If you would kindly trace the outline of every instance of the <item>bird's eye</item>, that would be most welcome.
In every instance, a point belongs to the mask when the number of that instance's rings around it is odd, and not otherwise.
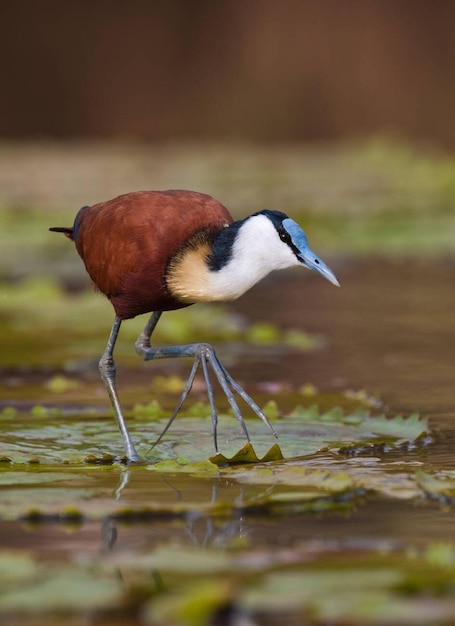
[[[288,233],[285,231],[283,230],[279,232],[280,239],[284,242],[287,243],[291,242],[290,241],[290,237]]]

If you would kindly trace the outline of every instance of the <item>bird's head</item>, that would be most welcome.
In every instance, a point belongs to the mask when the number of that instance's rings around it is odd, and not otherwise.
[[[173,296],[184,302],[219,301],[235,300],[272,271],[297,266],[304,266],[317,272],[332,283],[339,286],[338,280],[330,269],[309,247],[305,233],[298,224],[282,212],[265,210],[227,225],[223,228],[209,241],[200,235],[193,239],[169,265],[166,281],[169,289]]]
[[[340,285],[334,273],[313,251],[308,244],[307,236],[301,227],[284,213],[278,211],[264,210],[251,216],[250,220],[257,223],[261,222],[263,232],[270,231],[266,236],[270,246],[269,250],[274,259],[275,263],[281,264],[281,267],[288,267],[294,265],[302,265],[320,274],[330,282],[336,286]]]

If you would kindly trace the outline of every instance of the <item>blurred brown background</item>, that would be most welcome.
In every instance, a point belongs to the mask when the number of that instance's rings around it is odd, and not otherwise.
[[[3,1],[1,5],[0,71],[2,78],[0,105],[0,135],[7,138],[113,137],[154,140],[207,138],[280,141],[330,139],[385,131],[450,147],[455,144],[455,126],[452,121],[455,104],[455,2],[448,0],[181,0]]]

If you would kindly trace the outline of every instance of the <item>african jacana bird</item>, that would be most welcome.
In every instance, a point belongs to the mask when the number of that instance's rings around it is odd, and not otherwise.
[[[105,202],[80,208],[72,228],[58,227],[49,230],[63,233],[73,241],[95,286],[111,301],[115,311],[115,320],[104,352],[99,363],[101,377],[107,389],[123,440],[128,461],[138,461],[139,457],[127,428],[116,389],[113,351],[122,321],[148,312],[151,316],[135,345],[137,353],[145,360],[185,357],[193,358],[193,366],[174,413],[154,445],[160,440],[178,413],[192,386],[199,364],[201,364],[211,408],[215,447],[217,451],[217,415],[208,368],[210,364],[249,442],[246,425],[233,394],[234,390],[275,434],[266,416],[248,394],[236,383],[223,366],[211,345],[204,343],[167,347],[151,347],[150,338],[163,312],[182,308],[198,302],[235,300],[273,270],[299,265],[315,270],[335,285],[339,284],[333,272],[310,249],[304,232],[297,223],[280,211],[264,210],[235,222],[227,209],[215,199],[205,194],[181,190],[165,191],[147,191],[128,193]]]

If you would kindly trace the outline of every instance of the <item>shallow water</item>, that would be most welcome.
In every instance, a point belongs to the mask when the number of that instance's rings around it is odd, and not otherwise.
[[[270,279],[265,288],[248,293],[239,305],[242,311],[257,316],[261,310],[279,323],[292,326],[303,325],[306,330],[325,335],[329,343],[329,348],[310,355],[300,355],[280,361],[278,376],[275,363],[270,361],[265,372],[267,378],[278,378],[295,383],[308,379],[318,386],[327,388],[340,387],[363,388],[381,397],[392,410],[426,410],[435,417],[453,411],[453,378],[455,365],[451,348],[454,344],[455,330],[453,323],[455,263],[449,262],[430,263],[413,261],[392,261],[361,262],[352,260],[339,264],[336,268],[342,285],[340,289],[330,288],[327,283],[310,274],[304,282],[297,271],[284,276],[277,274]]]
[[[278,388],[277,401],[286,404],[286,394],[308,381],[326,394],[327,402],[340,391],[365,389],[388,416],[417,411],[428,417],[436,435],[434,443],[412,451],[395,451],[388,459],[400,464],[424,464],[426,468],[455,472],[455,430],[454,357],[455,265],[453,261],[340,261],[332,263],[343,287],[337,289],[310,273],[275,274],[232,306],[232,310],[256,320],[269,320],[286,327],[302,328],[325,338],[322,349],[309,353],[225,345],[220,353],[226,366],[253,394],[263,398]],[[290,507],[279,510],[242,510],[222,516],[199,511],[177,515],[131,516],[126,520],[98,519],[50,519],[46,522],[6,521],[0,524],[0,548],[26,550],[42,561],[74,561],[110,552],[135,556],[159,546],[232,548],[232,544],[247,545],[250,553],[272,551],[284,571],[293,564],[292,552],[304,549],[310,554],[323,552],[374,552],[416,549],[434,542],[453,541],[455,509],[430,500],[396,499],[359,492],[329,508],[306,510]],[[106,469],[97,487],[104,498],[148,503],[154,498],[205,503],[243,495],[238,484],[210,477],[196,481],[176,476],[159,477],[118,467]],[[123,368],[118,381],[120,394],[131,384],[149,380],[151,364]],[[349,468],[349,460],[321,454],[313,462],[319,466]],[[160,371],[187,371],[183,363],[160,365]],[[90,471],[80,468],[80,488],[86,490]],[[382,464],[381,455],[375,455],[370,463]],[[23,402],[34,402],[24,388]],[[143,402],[148,402],[150,391],[145,388]],[[36,373],[20,374],[35,381]],[[83,406],[84,387],[78,392]],[[172,428],[166,438],[172,440]]]

